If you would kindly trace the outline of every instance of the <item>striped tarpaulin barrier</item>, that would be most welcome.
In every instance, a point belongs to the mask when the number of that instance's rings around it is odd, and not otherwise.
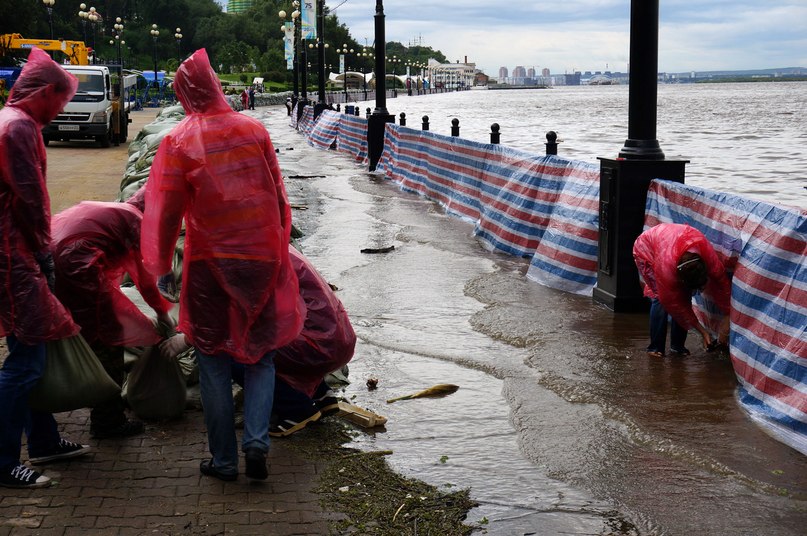
[[[298,125],[298,103],[295,103],[291,114],[289,117],[289,124],[292,128],[297,129]]]
[[[722,256],[736,261],[732,282],[730,354],[739,383],[739,400],[753,419],[781,441],[807,455],[807,211],[665,181],[652,181],[648,195],[645,226],[652,226],[662,222],[686,223],[702,232]],[[714,326],[713,307],[696,300],[705,319]]]
[[[341,114],[337,139],[337,151],[351,155],[358,163],[366,163],[368,158],[367,137],[368,119],[346,114]]]
[[[313,106],[305,106],[302,114],[298,122],[297,129],[304,134],[308,135],[312,128],[314,124],[313,110]]]
[[[581,294],[591,294],[596,281],[598,228],[599,170],[597,165],[551,156],[534,155],[498,145],[486,144],[388,124],[385,133],[385,147],[377,168],[406,190],[418,193],[440,203],[448,213],[475,223],[475,234],[487,248],[532,259],[528,277],[547,286]]]
[[[308,134],[307,139],[308,143],[312,146],[328,150],[337,138],[340,123],[341,113],[331,110],[326,109],[321,112]]]

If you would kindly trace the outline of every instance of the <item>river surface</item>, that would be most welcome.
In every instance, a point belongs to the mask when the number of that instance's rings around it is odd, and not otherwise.
[[[761,83],[671,84],[658,86],[657,139],[668,160],[686,160],[686,183],[733,193],[757,199],[807,208],[807,82]],[[561,156],[596,163],[598,157],[615,158],[624,144],[628,130],[628,86],[558,86],[552,89],[508,90],[479,90],[409,97],[403,92],[387,101],[388,111],[398,119],[402,111],[406,114],[407,126],[420,129],[422,116],[429,115],[431,131],[450,136],[451,118],[459,119],[461,137],[487,143],[490,139],[490,124],[500,124],[501,144],[534,153],[545,153],[546,131],[555,130],[561,140],[558,151]],[[358,103],[362,110],[375,107],[375,101]]]
[[[284,113],[273,108],[255,112],[273,135],[284,174],[297,225],[305,232],[301,248],[338,291],[359,337],[345,396],[390,418],[386,427],[374,433],[356,432],[355,444],[364,449],[394,451],[388,460],[398,470],[447,489],[469,487],[478,504],[467,520],[480,525],[479,534],[803,535],[807,526],[807,457],[775,441],[751,421],[736,401],[737,383],[728,357],[702,353],[694,333],[687,344],[693,355],[685,359],[650,359],[645,353],[648,332],[646,315],[615,314],[586,298],[549,289],[525,279],[528,261],[485,251],[471,235],[471,225],[445,215],[436,204],[407,193],[336,152],[312,149],[288,124]],[[659,142],[668,157],[691,159],[686,182],[776,202],[805,206],[805,83],[699,86],[660,86]],[[492,121],[502,125],[502,142],[528,151],[543,152],[543,133],[553,128],[562,134],[561,154],[585,161],[616,154],[627,133],[627,87],[581,87],[518,91],[478,91],[388,100],[391,113],[432,117],[432,131],[448,134],[451,116],[461,118],[461,136],[485,141]],[[386,403],[387,399],[440,383],[458,384],[460,389],[448,397]],[[361,248],[393,246],[395,251],[379,255],[361,254]],[[367,390],[366,379],[378,378],[378,390]]]

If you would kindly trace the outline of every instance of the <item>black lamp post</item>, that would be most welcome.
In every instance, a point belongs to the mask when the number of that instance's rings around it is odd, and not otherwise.
[[[155,91],[158,96],[159,93],[159,86],[157,72],[157,40],[160,33],[156,24],[152,24],[150,34],[152,36],[153,48],[154,77],[154,83]]]
[[[41,0],[46,8],[48,16],[50,31],[50,39],[53,40],[54,38],[53,26],[52,15],[53,7],[55,3],[55,0]]]
[[[343,79],[344,101],[346,103],[348,102],[347,81],[347,70],[346,57],[348,53],[353,54],[355,49],[348,49],[348,44],[343,44],[342,48],[336,51],[340,56],[340,70],[342,71]]]
[[[183,36],[181,32],[181,28],[177,27],[174,35],[177,45],[178,59],[180,65],[182,61],[181,43]]]
[[[92,30],[92,46],[93,56],[92,64],[96,64],[97,57],[96,46],[96,24],[100,17],[97,12],[95,7],[90,7],[87,18],[91,26]]]
[[[630,45],[629,122],[628,138],[617,159],[601,158],[598,265],[598,280],[592,298],[617,312],[628,312],[646,310],[649,302],[643,297],[636,267],[632,255],[632,246],[643,227],[647,190],[651,181],[655,178],[684,182],[684,168],[687,161],[666,161],[656,138],[657,77],[659,6],[659,0],[631,0]]]
[[[325,72],[325,50],[329,45],[325,43],[324,28],[324,0],[317,0],[317,17],[316,22],[317,42],[318,82],[318,102],[314,109],[314,117],[316,118],[326,106],[325,85],[326,85]]]
[[[382,0],[376,0],[375,25],[375,63],[376,85],[376,106],[368,121],[368,132],[367,136],[368,144],[369,170],[374,171],[383,150],[385,125],[394,122],[394,116],[388,113],[386,106],[386,85],[385,64],[386,60],[385,41],[385,19]]]
[[[291,14],[292,34],[292,72],[293,77],[292,82],[293,86],[292,97],[292,108],[295,106],[299,98],[299,87],[298,82],[299,72],[298,49],[300,18],[299,1],[295,0],[291,3],[294,10]],[[279,18],[284,21],[284,25],[282,29],[284,33],[284,43],[285,39],[286,26],[285,21],[287,14],[285,10],[278,11]]]
[[[82,26],[83,34],[83,41],[86,47],[87,41],[87,22],[89,13],[86,11],[87,7],[85,3],[80,3],[80,9],[77,15],[80,17]]]

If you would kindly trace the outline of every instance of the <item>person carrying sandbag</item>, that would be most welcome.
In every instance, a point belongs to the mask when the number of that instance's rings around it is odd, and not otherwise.
[[[145,269],[140,251],[140,233],[143,214],[145,189],[141,188],[125,202],[104,202],[84,201],[56,215],[52,224],[53,247],[56,275],[55,294],[70,311],[82,334],[111,378],[120,386],[124,379],[124,346],[154,346],[163,339],[153,321],[142,313],[120,288],[124,275],[128,274],[148,305],[156,311],[158,321],[170,329],[174,323],[168,313],[174,305],[161,296],[154,277]],[[128,437],[144,432],[143,422],[128,419],[125,412],[125,403],[119,394],[91,411],[91,436],[98,439]]]

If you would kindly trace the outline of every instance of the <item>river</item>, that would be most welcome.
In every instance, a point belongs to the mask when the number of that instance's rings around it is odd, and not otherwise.
[[[472,238],[470,225],[444,215],[440,208],[354,166],[345,155],[307,147],[281,116],[264,112],[264,119],[277,144],[291,202],[309,208],[294,215],[304,232],[303,250],[340,293],[359,338],[345,396],[390,418],[386,429],[374,434],[357,433],[355,443],[363,448],[394,450],[389,462],[399,471],[448,488],[469,486],[480,506],[470,513],[468,521],[481,524],[479,534],[780,535],[802,535],[807,525],[807,457],[775,441],[751,421],[736,401],[736,382],[729,358],[700,352],[694,333],[687,344],[694,354],[686,359],[650,359],[646,354],[647,316],[612,313],[585,297],[555,291],[526,280],[527,261],[487,252]],[[775,202],[806,207],[805,82],[659,86],[659,141],[668,158],[689,159],[686,182]],[[448,134],[452,117],[459,117],[462,137],[487,141],[490,123],[500,123],[503,143],[530,152],[543,152],[544,132],[555,129],[561,136],[560,155],[587,161],[616,156],[627,134],[627,87],[604,86],[515,91],[474,91],[387,100],[390,113],[406,112],[410,125],[419,127],[421,115],[429,115],[433,132]],[[449,397],[386,404],[384,400],[439,383],[455,383],[461,389]],[[396,248],[388,255],[362,255],[359,248],[392,245]],[[363,382],[378,377],[378,389],[370,392]]]
[[[807,82],[761,83],[671,84],[658,86],[657,139],[667,159],[689,161],[686,167],[686,183],[807,209],[807,91]],[[508,90],[481,90],[408,97],[401,90],[398,97],[387,100],[387,109],[397,118],[404,111],[409,127],[420,128],[422,116],[429,115],[431,131],[450,135],[451,119],[460,119],[460,137],[489,143],[490,124],[500,124],[501,144],[534,153],[544,153],[547,131],[554,130],[560,135],[559,156],[596,163],[598,157],[615,158],[622,147],[628,132],[628,85],[609,86],[558,86],[552,89]],[[358,103],[362,109],[375,107],[375,101]]]

